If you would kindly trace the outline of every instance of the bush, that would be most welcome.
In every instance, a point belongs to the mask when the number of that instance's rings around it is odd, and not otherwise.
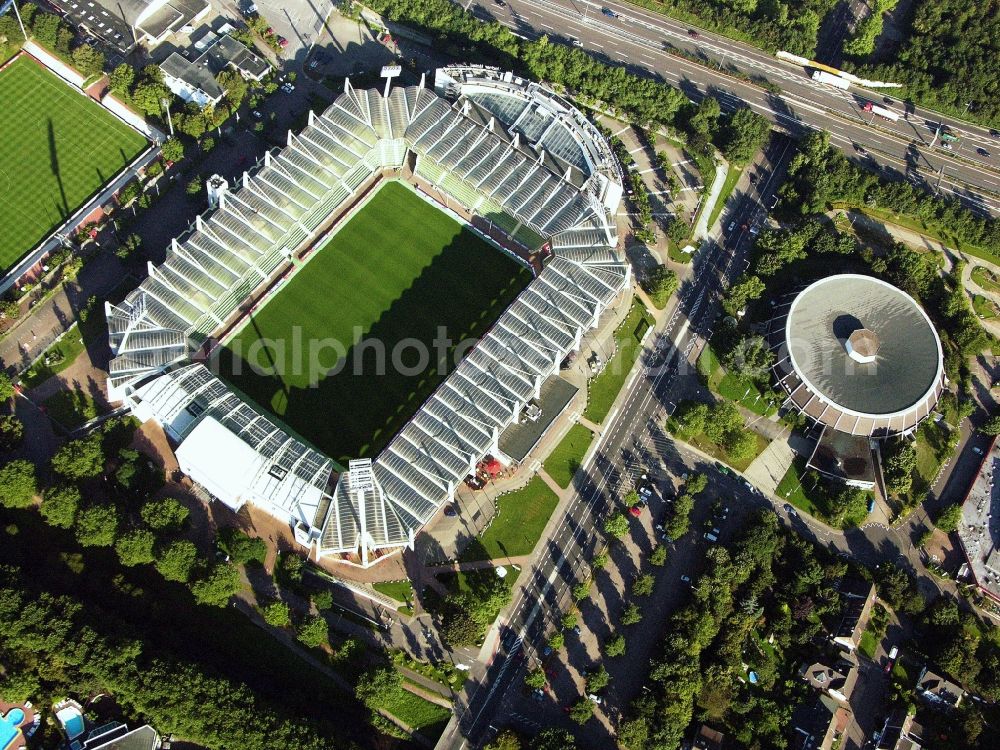
[[[607,657],[617,657],[625,654],[626,648],[626,642],[624,636],[619,634],[609,640],[605,645],[604,652]]]
[[[148,501],[141,507],[140,514],[144,522],[152,528],[158,530],[176,530],[181,528],[187,519],[189,511],[181,502],[173,498],[164,498]]]
[[[41,514],[48,524],[59,528],[68,529],[73,527],[81,498],[79,490],[74,485],[62,484],[45,489],[40,509]]]
[[[298,628],[297,639],[309,648],[317,648],[328,644],[328,624],[324,617],[320,615],[312,615],[304,619]]]
[[[217,542],[220,548],[228,554],[233,562],[243,564],[253,561],[262,565],[266,559],[267,551],[267,546],[263,539],[251,537],[240,530],[232,527],[227,527],[220,530],[217,536]]]
[[[79,512],[75,525],[75,534],[78,541],[83,547],[109,547],[114,544],[118,526],[118,518],[116,510],[113,506],[100,505],[87,508]]]
[[[279,601],[275,601],[261,608],[261,613],[265,622],[273,627],[283,628],[291,626],[291,616],[289,607],[285,602]]]
[[[19,459],[10,462],[0,469],[0,507],[11,508],[27,508],[33,503],[37,488],[37,484],[34,467],[29,461]]]

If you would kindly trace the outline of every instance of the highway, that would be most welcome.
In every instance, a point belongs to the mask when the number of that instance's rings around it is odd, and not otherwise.
[[[601,542],[601,521],[617,510],[616,501],[634,479],[632,447],[637,436],[651,430],[660,431],[667,412],[672,387],[695,359],[720,310],[721,292],[742,271],[751,236],[740,229],[729,237],[730,250],[718,246],[697,256],[693,272],[679,293],[677,309],[664,328],[648,341],[644,360],[625,387],[617,409],[608,417],[591,458],[576,476],[576,492],[557,529],[538,553],[534,566],[523,570],[517,584],[518,593],[501,621],[500,645],[489,664],[474,663],[467,691],[455,702],[455,716],[439,743],[438,748],[474,747],[488,728],[506,690],[511,686],[527,653],[539,654],[547,627],[558,618],[572,586],[588,574],[587,562]],[[773,195],[781,180],[774,177],[783,170],[794,151],[788,138],[775,138],[758,160],[756,185],[749,185],[724,211],[721,223],[736,221],[738,225],[748,222]]]
[[[593,3],[588,0],[510,0],[502,6],[491,0],[455,0],[483,20],[496,20],[528,39],[544,35],[567,44],[573,41],[599,58],[651,74],[679,88],[693,101],[710,91],[727,111],[746,104],[792,135],[821,128],[831,132],[831,141],[855,160],[865,161],[917,183],[923,182],[959,199],[981,214],[1000,214],[1000,134],[895,100],[892,88],[882,93],[856,87],[845,91],[813,82],[804,68],[785,62],[761,50],[622,2]],[[766,79],[783,90],[779,95],[724,73],[720,68]],[[892,109],[901,115],[896,123],[865,113],[861,106],[870,101]],[[942,148],[942,139],[934,136],[939,124],[961,140],[949,151]],[[699,57],[704,64],[685,59],[667,50],[673,49]],[[604,15],[602,8],[610,9],[617,16]],[[883,96],[893,99],[891,105],[882,101]]]

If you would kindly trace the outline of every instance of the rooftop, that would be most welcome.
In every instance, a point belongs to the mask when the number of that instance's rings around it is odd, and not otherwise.
[[[1000,602],[1000,562],[998,552],[1000,545],[1000,493],[994,482],[994,472],[1000,461],[1000,446],[995,442],[983,458],[982,463],[963,504],[961,520],[958,531],[971,573],[982,590],[995,600]]]

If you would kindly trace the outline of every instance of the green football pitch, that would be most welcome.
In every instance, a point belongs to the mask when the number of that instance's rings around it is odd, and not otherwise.
[[[136,157],[148,143],[144,137],[117,119],[91,99],[79,93],[30,58],[22,56],[0,73],[0,210],[5,219],[0,238],[0,272],[6,272],[57,225]]]
[[[396,433],[454,366],[454,348],[482,335],[531,280],[531,273],[398,182],[388,182],[277,292],[219,352],[220,373],[231,385],[338,461],[375,455]],[[314,379],[310,374],[310,342],[332,342],[340,342],[344,348],[316,344],[314,360],[328,369],[344,354],[344,368]],[[451,340],[445,367],[438,367],[438,349],[432,346],[441,325]],[[427,349],[429,362],[422,369],[416,343]],[[379,367],[377,345],[384,353],[384,367]],[[403,368],[393,365],[394,349]]]

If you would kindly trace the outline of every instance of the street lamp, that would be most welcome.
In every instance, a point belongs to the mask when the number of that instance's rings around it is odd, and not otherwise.
[[[174,135],[174,128],[172,123],[172,119],[170,111],[170,103],[168,98],[164,97],[165,98],[161,98],[161,104],[165,110],[167,114],[168,123],[170,135],[172,138]]]

